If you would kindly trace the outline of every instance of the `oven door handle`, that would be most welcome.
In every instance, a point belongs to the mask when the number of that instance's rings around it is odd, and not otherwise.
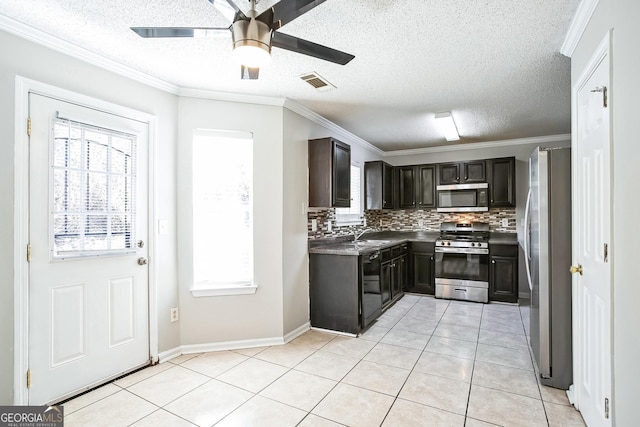
[[[436,247],[435,250],[436,253],[448,253],[471,254],[475,254],[480,255],[489,254],[489,250],[482,248],[454,248]]]

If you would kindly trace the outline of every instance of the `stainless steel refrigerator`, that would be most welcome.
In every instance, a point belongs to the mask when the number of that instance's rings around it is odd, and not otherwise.
[[[529,160],[529,192],[525,213],[525,227],[524,240],[526,269],[531,291],[530,308],[530,341],[542,384],[567,390],[572,382],[572,326],[571,291],[572,282],[570,272],[572,243],[571,238],[571,156],[569,148],[551,149],[542,149],[538,147],[532,154]]]

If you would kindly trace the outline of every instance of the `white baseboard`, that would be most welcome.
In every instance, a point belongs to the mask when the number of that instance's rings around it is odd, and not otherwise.
[[[210,352],[214,351],[235,350],[249,348],[274,346],[277,345],[282,345],[291,341],[310,329],[310,325],[308,322],[288,333],[283,337],[274,337],[254,339],[200,344],[184,345],[159,353],[159,362],[164,363],[183,354],[188,354]]]
[[[232,341],[186,345],[181,346],[182,354],[187,354],[208,352],[217,351],[242,349],[246,348],[263,347],[285,344],[283,337],[271,337],[269,338],[265,338],[245,340]]]
[[[328,333],[338,335],[350,337],[357,337],[357,334],[350,333],[346,332],[337,331],[326,329],[315,327],[311,327],[312,330],[316,330],[320,332]]]
[[[291,341],[301,335],[310,330],[310,324],[311,323],[307,322],[294,330],[284,335],[284,342],[287,343]]]
[[[162,352],[161,351],[158,355],[158,361],[159,363],[163,363],[168,361],[181,355],[182,355],[182,352],[181,347],[175,347],[175,348]]]

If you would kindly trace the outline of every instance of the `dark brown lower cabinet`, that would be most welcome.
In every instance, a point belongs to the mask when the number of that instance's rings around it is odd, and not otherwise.
[[[490,245],[489,293],[489,299],[492,301],[497,301],[515,303],[518,301],[518,245]]]
[[[435,242],[414,242],[411,244],[410,257],[410,273],[405,290],[409,292],[421,293],[434,295],[435,291]]]
[[[380,269],[380,276],[383,303],[383,307],[402,295],[404,290],[408,274],[407,251],[407,244],[401,244],[381,251],[382,262]]]

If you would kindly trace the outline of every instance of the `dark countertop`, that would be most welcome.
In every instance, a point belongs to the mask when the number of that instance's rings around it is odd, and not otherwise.
[[[368,241],[374,240],[379,242],[369,244],[363,243],[357,243],[353,241],[354,236],[344,236],[335,238],[319,239],[309,240],[309,254],[347,255],[355,256],[377,250],[383,249],[403,243],[410,242],[434,242],[440,235],[440,231],[381,231],[379,232],[368,232],[361,236],[359,241],[363,240]]]
[[[354,235],[332,238],[309,240],[309,254],[319,254],[355,256],[386,248],[408,242],[434,242],[440,235],[440,231],[380,231],[378,232],[368,232],[361,236],[359,241],[370,241],[370,243],[359,243],[353,241]],[[518,245],[517,233],[490,233],[489,244],[509,244]]]

